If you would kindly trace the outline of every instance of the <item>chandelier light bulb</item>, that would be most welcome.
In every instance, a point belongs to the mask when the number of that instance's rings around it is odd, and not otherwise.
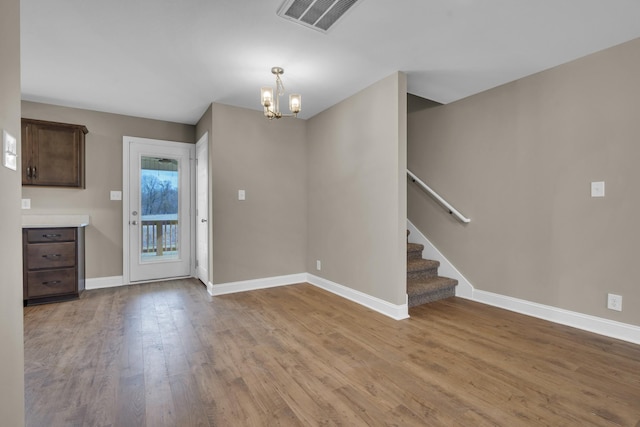
[[[264,107],[268,107],[272,105],[273,99],[273,89],[270,87],[262,87],[261,90],[261,102]]]
[[[291,94],[289,98],[289,108],[292,113],[295,114],[299,113],[301,109],[301,95],[299,94]]]

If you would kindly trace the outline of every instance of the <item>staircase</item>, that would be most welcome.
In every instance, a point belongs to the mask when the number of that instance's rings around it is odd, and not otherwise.
[[[425,245],[407,242],[407,284],[408,306],[413,307],[435,301],[455,296],[455,291],[458,281],[454,279],[438,276],[439,261],[423,259],[422,254]],[[407,229],[407,236],[410,234]]]

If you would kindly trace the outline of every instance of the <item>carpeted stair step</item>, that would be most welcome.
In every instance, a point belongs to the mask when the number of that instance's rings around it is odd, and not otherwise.
[[[458,281],[454,279],[438,276],[439,261],[423,259],[422,254],[425,245],[408,242],[409,230],[407,230],[407,284],[408,306],[413,307],[424,304],[455,296],[455,291]]]
[[[437,276],[438,268],[440,264],[438,261],[433,260],[421,259],[411,259],[407,260],[407,280],[416,280],[425,279],[430,277]]]
[[[408,260],[415,259],[421,259],[422,257],[422,252],[424,248],[424,245],[420,244],[412,243],[407,243],[407,258]]]
[[[413,307],[446,298],[455,296],[455,291],[458,281],[454,279],[438,276],[434,276],[424,279],[407,279],[408,306]]]

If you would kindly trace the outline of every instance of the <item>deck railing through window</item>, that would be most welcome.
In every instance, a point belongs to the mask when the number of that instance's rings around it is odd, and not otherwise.
[[[178,223],[177,214],[167,214],[165,215],[152,215],[142,216],[141,239],[141,252],[143,256],[161,256],[175,254],[178,249]]]

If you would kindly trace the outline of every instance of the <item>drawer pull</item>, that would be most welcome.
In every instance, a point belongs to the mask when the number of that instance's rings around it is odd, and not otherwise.
[[[48,258],[46,259],[53,258],[58,258],[62,256],[61,254],[46,254],[41,256],[44,258]]]
[[[47,281],[41,283],[44,285],[53,285],[62,283],[62,281],[60,280],[55,280],[51,281]]]
[[[55,238],[62,237],[62,235],[60,234],[43,234],[43,236],[41,237],[48,238]]]

